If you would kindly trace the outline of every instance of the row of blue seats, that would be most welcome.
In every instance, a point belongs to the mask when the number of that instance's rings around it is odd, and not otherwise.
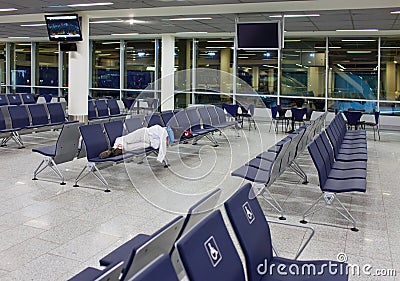
[[[280,213],[280,219],[284,220],[284,210],[275,198],[271,194],[268,189],[279,176],[289,167],[303,179],[303,184],[308,183],[307,176],[305,173],[297,163],[296,159],[298,156],[313,139],[316,134],[319,133],[324,123],[326,117],[326,113],[316,119],[310,122],[310,124],[302,126],[278,142],[267,150],[259,154],[248,162],[231,173],[234,176],[240,177],[255,183],[261,184],[258,194],[262,196],[274,209]]]
[[[178,133],[187,130],[191,132],[191,138],[195,144],[200,138],[205,136],[216,145],[218,144],[212,134],[214,132],[234,125],[237,123],[227,121],[224,113],[222,109],[212,106],[203,106],[190,108],[183,110],[173,110],[146,116],[143,121],[140,116],[122,117],[119,121],[117,117],[113,122],[108,119],[93,120],[91,124],[84,126],[81,123],[73,125],[65,125],[62,129],[55,145],[43,147],[33,149],[33,151],[44,155],[45,157],[35,171],[33,179],[37,179],[37,175],[49,166],[56,173],[61,180],[61,184],[65,184],[63,175],[56,165],[71,161],[77,156],[82,157],[86,156],[88,163],[83,169],[75,181],[75,186],[78,186],[78,182],[88,174],[94,174],[106,187],[105,191],[109,192],[108,183],[100,172],[98,166],[107,163],[118,163],[128,158],[139,155],[146,155],[152,153],[156,154],[158,151],[149,147],[144,151],[135,151],[119,156],[100,159],[99,154],[106,150],[114,144],[116,138],[123,135],[134,131],[145,126],[149,127],[157,124],[164,127],[179,128]],[[175,143],[185,142],[189,139],[176,134]],[[83,145],[80,145],[79,140],[81,135],[83,139]],[[168,164],[166,160],[163,165],[167,168]]]
[[[355,220],[348,210],[337,196],[338,193],[357,192],[366,192],[367,162],[367,147],[365,130],[347,130],[345,120],[340,112],[331,122],[325,131],[321,132],[309,146],[308,150],[317,169],[319,178],[319,183],[322,193],[318,199],[303,215],[303,219],[301,222],[306,223],[305,218],[315,212],[314,209],[319,202],[324,199],[326,204],[332,205],[337,201],[340,208],[344,210],[344,214],[337,208],[335,208],[342,216],[352,224],[351,230],[358,231]]]
[[[124,122],[120,121],[105,122],[103,123],[105,135],[101,124],[92,124],[80,127],[80,131],[86,148],[86,155],[88,162],[88,166],[83,169],[75,181],[75,186],[78,186],[78,182],[88,174],[97,175],[97,178],[107,187],[105,191],[109,193],[108,184],[97,166],[106,163],[118,163],[138,155],[147,155],[152,153],[157,155],[158,150],[150,147],[139,151],[130,151],[122,155],[100,159],[99,154],[106,150],[114,144],[116,138],[140,128],[144,125],[150,127],[155,125],[159,125],[163,127],[180,128],[179,132],[189,131],[194,145],[201,137],[207,137],[216,146],[218,145],[211,133],[236,124],[235,122],[228,122],[222,110],[213,106],[203,106],[199,107],[195,107],[174,111],[167,111],[145,116],[143,125],[140,118],[133,116]],[[186,142],[188,138],[178,134],[175,138],[175,143]],[[166,159],[164,161],[164,167],[168,167],[168,163]]]
[[[26,105],[4,106],[0,106],[0,134],[4,136],[1,143],[1,146],[6,146],[7,142],[12,139],[18,144],[20,149],[24,147],[23,142],[20,136],[21,133],[30,133],[30,132],[44,129],[45,130],[59,126],[67,122],[64,109],[60,103],[51,103],[47,104],[30,104]]]
[[[83,177],[90,173],[98,172],[97,178],[107,187],[106,191],[109,191],[107,182],[102,175],[96,165],[102,163],[123,161],[122,156],[102,159],[98,155],[112,146],[116,138],[123,134],[128,133],[143,127],[143,123],[140,117],[132,117],[123,121],[119,120],[87,125],[77,122],[64,124],[61,129],[60,133],[55,144],[53,145],[35,148],[31,151],[41,154],[44,158],[34,172],[33,180],[37,180],[37,176],[49,166],[61,180],[60,184],[65,185],[64,177],[58,167],[59,164],[65,163],[71,161],[76,158],[81,158],[86,157],[88,161],[87,167],[84,168],[75,181],[75,186],[78,186],[78,181]],[[146,153],[152,152],[151,149],[147,149]],[[123,157],[128,157],[128,155],[124,155]],[[133,151],[130,155],[134,155]],[[86,170],[87,173],[82,173]]]
[[[8,105],[12,105],[31,104],[35,104],[36,102],[36,100],[33,94],[29,93],[17,93],[15,94],[0,94],[0,106]]]
[[[229,199],[224,202],[224,206],[227,216],[227,221],[223,218],[221,210],[215,209],[221,193],[221,189],[216,189],[189,209],[185,217],[179,216],[151,235],[139,234],[99,260],[100,264],[104,269],[89,267],[68,280],[70,281],[108,280],[113,281],[152,281],[156,280],[171,281],[182,280],[186,275],[189,280],[193,281],[216,280],[221,281],[316,280],[348,280],[348,272],[346,263],[329,260],[308,260],[302,261],[275,256],[273,249],[269,224],[258,201],[251,184],[246,184],[235,192]],[[239,253],[232,240],[235,235],[243,253],[245,268],[240,257]],[[228,231],[226,222],[230,224],[233,230],[232,236]]]
[[[95,100],[89,100],[88,103],[88,120],[102,119],[107,118],[119,116],[122,116],[118,103],[116,99],[99,99]]]

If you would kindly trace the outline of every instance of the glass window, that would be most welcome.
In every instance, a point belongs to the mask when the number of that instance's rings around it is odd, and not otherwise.
[[[93,59],[92,62],[93,88],[107,88],[120,89],[120,41],[104,41],[102,42],[93,42],[93,46],[92,55]]]
[[[282,52],[282,66],[281,89],[281,95],[312,97],[325,97],[325,75],[326,55],[325,53],[326,45],[324,37],[319,39],[285,39],[285,47]]]
[[[62,67],[62,86],[64,87],[68,87],[69,77],[68,78],[69,64],[69,53],[67,52],[62,51],[61,53],[62,55],[62,61],[63,63],[61,67]]]
[[[399,67],[400,59],[400,41],[393,39],[382,39],[381,44],[381,85],[380,98],[381,100],[396,101],[400,101],[399,91],[400,85],[400,65]]]
[[[1,93],[5,93],[6,91],[6,86],[5,88],[6,82],[6,44],[2,43],[1,45],[0,43],[0,91]]]
[[[31,43],[15,43],[11,45],[10,49],[11,55],[10,57],[11,61],[11,78],[12,92],[30,92],[30,88],[18,87],[15,86],[27,86],[31,85]]]
[[[374,102],[360,100],[377,100],[378,77],[377,73],[378,65],[378,38],[333,38],[329,40],[329,62],[328,85],[328,97],[333,99],[329,101],[329,109],[342,111],[350,108],[357,109],[362,109],[369,112],[375,109],[376,105]]]
[[[137,40],[133,41],[125,41],[125,82],[124,89],[134,89],[136,90],[145,89],[153,83],[155,79],[155,40]],[[125,92],[130,94],[130,91]]]
[[[227,102],[231,102],[228,95],[233,91],[233,47],[234,43],[232,38],[212,38],[208,39],[199,39],[197,42],[196,61],[197,63],[196,68],[220,70],[215,72],[197,71],[196,78],[196,103],[210,103],[215,104]],[[225,93],[225,95],[211,94],[214,93]],[[207,94],[201,94],[201,92],[207,92]]]
[[[193,62],[192,56],[193,50],[193,39],[177,39],[175,42],[175,55],[174,53],[175,61],[175,70],[177,73],[174,78],[175,78],[175,108],[185,108],[188,104],[192,103],[191,99],[192,77],[191,73]]]
[[[36,49],[37,54],[36,67],[36,86],[41,87],[41,86],[52,87],[58,87],[58,43],[38,43]],[[57,96],[58,94],[58,89],[44,88],[39,89],[41,95],[50,94]]]

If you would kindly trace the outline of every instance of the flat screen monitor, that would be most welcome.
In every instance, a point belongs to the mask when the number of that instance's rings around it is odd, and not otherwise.
[[[236,29],[237,49],[279,49],[281,45],[280,34],[280,26],[279,21],[274,21],[270,22],[264,22],[242,23],[236,23]]]
[[[80,26],[79,18],[77,14],[67,14],[63,15],[47,15],[45,16],[48,33],[50,41],[82,41],[82,36]]]

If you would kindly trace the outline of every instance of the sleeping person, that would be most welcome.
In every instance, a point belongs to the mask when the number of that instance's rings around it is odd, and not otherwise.
[[[168,127],[162,127],[158,125],[155,125],[148,128],[141,128],[134,131],[126,135],[116,138],[113,147],[104,152],[100,153],[99,158],[106,158],[115,156],[120,155],[127,152],[137,150],[143,150],[146,148],[151,147],[158,150],[158,155],[157,159],[159,162],[163,162],[165,158],[167,145],[168,142],[173,143],[173,135]]]

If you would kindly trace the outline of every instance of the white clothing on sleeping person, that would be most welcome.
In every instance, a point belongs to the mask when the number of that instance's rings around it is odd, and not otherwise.
[[[157,159],[160,163],[164,160],[166,153],[166,147],[167,145],[166,140],[168,136],[166,129],[158,125],[154,125],[149,128],[141,128],[134,131],[126,135],[116,138],[114,143],[113,148],[117,148],[122,149],[123,153],[135,150],[142,149],[142,150],[148,147],[151,147],[159,150]]]

